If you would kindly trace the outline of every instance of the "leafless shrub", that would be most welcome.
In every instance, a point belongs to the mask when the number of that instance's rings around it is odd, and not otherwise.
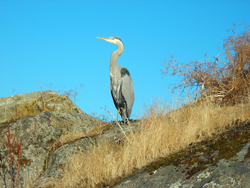
[[[222,103],[220,104],[232,105],[248,101],[248,96],[250,85],[250,78],[249,74],[250,68],[250,37],[249,26],[245,26],[243,21],[242,27],[245,28],[243,32],[237,35],[236,33],[235,26],[230,31],[234,34],[223,41],[225,42],[223,46],[224,52],[222,55],[225,57],[225,61],[219,61],[219,54],[215,57],[209,57],[205,54],[205,59],[201,61],[197,61],[197,60],[189,62],[188,64],[182,63],[175,59],[174,55],[171,55],[170,60],[166,60],[163,64],[165,67],[165,69],[161,71],[164,76],[168,75],[177,76],[181,77],[180,83],[169,87],[172,87],[172,92],[178,88],[185,89],[188,87],[193,91],[200,97],[204,98],[209,96],[214,98],[216,101]]]
[[[6,160],[8,164],[9,169],[8,171],[10,175],[11,179],[11,188],[15,188],[14,187],[18,188],[19,183],[19,179],[21,164],[21,157],[23,150],[21,149],[21,145],[22,141],[17,138],[15,138],[14,134],[11,134],[10,132],[9,123],[8,125],[8,131],[6,135],[7,141],[5,144],[8,151],[8,155],[6,156]],[[17,156],[17,160],[15,156],[15,154]]]

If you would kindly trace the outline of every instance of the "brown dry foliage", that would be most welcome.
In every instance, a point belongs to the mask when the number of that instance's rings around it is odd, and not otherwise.
[[[221,104],[232,105],[238,104],[242,102],[246,102],[248,96],[250,85],[250,78],[249,74],[250,68],[250,26],[245,26],[243,21],[242,27],[244,28],[244,31],[237,35],[236,33],[235,24],[230,31],[234,34],[225,39],[224,40],[224,45],[223,45],[225,61],[219,61],[219,56],[215,57],[208,57],[206,54],[206,59],[199,61],[193,61],[186,64],[180,62],[172,55],[170,60],[166,60],[163,65],[165,65],[165,69],[161,71],[164,76],[168,75],[177,76],[181,77],[180,84],[174,85],[172,92],[173,91],[178,88],[195,87],[195,90],[199,97],[205,97],[210,96]]]

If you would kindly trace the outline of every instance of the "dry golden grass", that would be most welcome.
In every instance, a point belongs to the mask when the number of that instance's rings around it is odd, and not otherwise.
[[[94,147],[84,154],[79,153],[71,157],[65,168],[65,173],[63,178],[52,184],[56,187],[98,187],[102,185],[107,185],[122,177],[131,173],[136,169],[139,169],[144,166],[160,157],[166,156],[187,146],[192,142],[196,142],[205,139],[221,132],[236,119],[247,120],[250,116],[249,104],[231,107],[219,107],[210,103],[203,102],[185,106],[179,109],[162,116],[157,116],[162,113],[161,110],[166,110],[166,108],[157,106],[158,103],[148,106],[141,121],[142,125],[133,135],[129,134],[129,143],[125,138],[123,143],[120,145],[108,140],[104,142],[98,143],[98,146]]]

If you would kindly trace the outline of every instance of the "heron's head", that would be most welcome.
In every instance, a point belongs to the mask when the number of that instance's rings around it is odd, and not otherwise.
[[[96,37],[99,39],[105,40],[105,41],[116,44],[117,45],[122,44],[123,46],[123,43],[121,39],[119,37],[115,36],[110,36],[112,37]]]

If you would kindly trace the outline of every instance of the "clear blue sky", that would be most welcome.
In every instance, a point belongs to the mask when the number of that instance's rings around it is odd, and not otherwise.
[[[171,100],[171,94],[164,88],[179,78],[163,77],[160,72],[162,62],[170,57],[166,53],[174,54],[179,61],[186,63],[192,60],[202,60],[206,53],[210,56],[215,56],[222,53],[222,49],[217,49],[223,45],[223,39],[228,36],[227,29],[232,29],[233,23],[240,24],[245,20],[245,25],[250,25],[250,1],[245,0],[225,1],[221,0],[199,1],[123,1],[119,0],[115,1],[86,1],[58,1],[24,1],[0,0],[0,98],[16,94],[13,89],[17,90],[20,94],[31,92],[40,91],[40,81],[43,89],[48,91],[50,82],[54,90],[62,86],[66,86],[66,91],[84,84],[76,103],[87,114],[94,112],[105,114],[104,110],[100,108],[105,106],[116,115],[116,111],[110,92],[109,79],[109,64],[111,53],[117,49],[115,45],[95,38],[99,36],[105,37],[118,36],[124,41],[124,53],[118,58],[118,64],[127,67],[131,73],[135,89],[135,100],[132,112],[132,118],[139,115],[144,103],[150,103],[156,96],[165,96],[167,101]],[[239,26],[237,32],[242,30]]]

